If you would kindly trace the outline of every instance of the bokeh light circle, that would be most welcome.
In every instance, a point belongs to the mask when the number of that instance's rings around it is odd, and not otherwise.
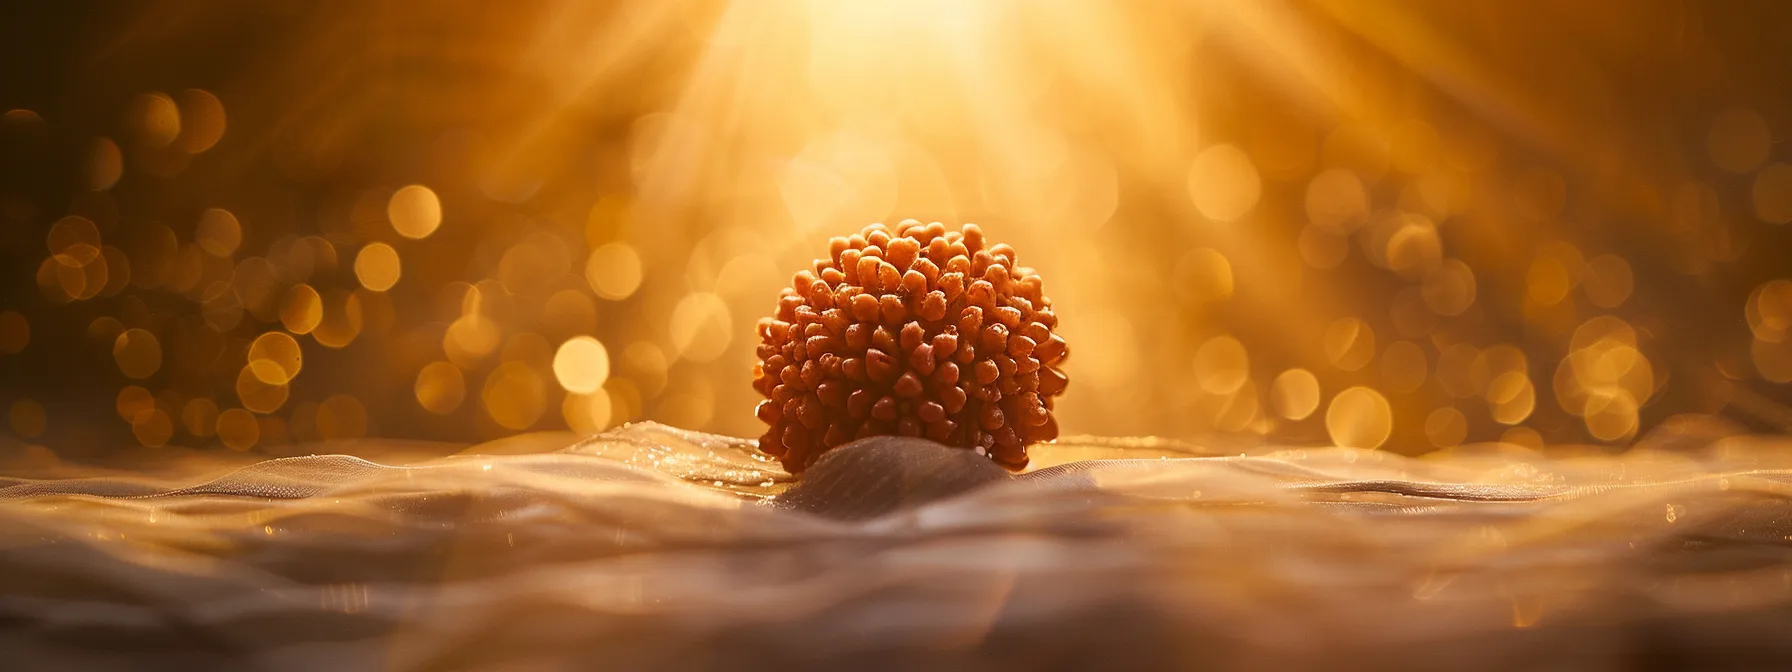
[[[1321,388],[1317,376],[1304,369],[1289,369],[1278,375],[1272,383],[1271,392],[1272,405],[1283,418],[1296,421],[1305,419],[1316,410],[1321,398]]]
[[[1224,395],[1231,394],[1240,389],[1249,378],[1249,362],[1246,350],[1236,337],[1221,335],[1209,339],[1197,348],[1194,358],[1194,375],[1199,386],[1209,394]]]
[[[121,372],[127,377],[135,379],[145,379],[151,377],[160,369],[162,362],[162,351],[160,343],[156,335],[142,328],[131,328],[119,335],[114,342],[112,351],[114,359]]]
[[[447,361],[434,361],[424,366],[418,373],[414,386],[414,395],[420,406],[432,413],[439,415],[446,415],[452,413],[459,408],[464,399],[466,391],[464,377],[459,368]]]
[[[392,288],[400,279],[402,272],[400,258],[397,251],[391,245],[376,242],[364,246],[358,253],[355,260],[354,267],[357,278],[364,287],[375,292],[384,292]]]
[[[552,366],[556,379],[566,391],[581,394],[591,394],[602,388],[610,373],[610,358],[603,343],[589,336],[578,336],[561,343],[554,357]]]
[[[631,246],[624,243],[608,243],[595,249],[590,253],[585,268],[585,277],[593,292],[601,298],[612,300],[622,300],[632,295],[641,284],[643,276],[643,264],[639,253]]]
[[[1198,211],[1209,219],[1220,222],[1234,222],[1255,207],[1261,195],[1261,179],[1254,164],[1245,152],[1230,144],[1220,144],[1208,148],[1199,154],[1189,168],[1187,182],[1189,195]]]
[[[1353,387],[1340,392],[1331,402],[1326,413],[1326,427],[1333,442],[1340,446],[1369,449],[1378,447],[1385,443],[1392,431],[1392,414],[1390,405],[1380,393],[1367,387]]]
[[[422,185],[409,185],[396,190],[387,202],[387,216],[393,227],[399,234],[411,239],[420,239],[430,236],[442,222],[442,210],[440,201],[434,191]]]
[[[302,351],[299,343],[291,336],[284,332],[275,331],[264,333],[251,343],[248,354],[248,369],[262,382],[271,385],[285,385],[297,376],[303,365]]]

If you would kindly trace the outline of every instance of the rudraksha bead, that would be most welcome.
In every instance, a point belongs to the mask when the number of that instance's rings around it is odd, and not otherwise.
[[[917,436],[973,450],[1014,471],[1028,464],[1027,446],[1058,437],[1052,406],[1068,383],[1060,368],[1069,352],[1038,274],[1017,264],[1013,247],[989,243],[975,223],[950,232],[941,224],[905,220],[893,228],[873,223],[857,235],[830,239],[828,256],[794,275],[792,286],[782,291],[775,316],[761,320],[753,386],[766,397],[755,412],[770,428],[759,440],[761,450],[780,459],[786,470],[798,474],[829,449],[857,438],[878,435]]]

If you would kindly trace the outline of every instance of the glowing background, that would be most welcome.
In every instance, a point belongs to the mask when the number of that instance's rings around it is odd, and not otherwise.
[[[976,221],[1042,272],[1075,353],[1060,414],[1065,432],[1350,445],[1416,453],[1471,442],[1630,444],[1686,413],[1715,413],[1754,431],[1792,428],[1792,271],[1785,223],[1792,220],[1792,100],[1787,100],[1782,5],[1709,10],[1699,3],[1395,2],[766,1],[762,2],[524,3],[173,3],[24,8],[0,41],[0,153],[0,403],[6,406],[4,451],[30,459],[162,456],[180,448],[289,454],[312,440],[380,436],[471,442],[532,430],[591,431],[637,419],[752,437],[751,324],[773,308],[777,291],[834,236],[878,220]]]

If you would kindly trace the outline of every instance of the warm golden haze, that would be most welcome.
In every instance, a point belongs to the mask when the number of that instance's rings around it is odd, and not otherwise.
[[[0,284],[0,404],[41,406],[44,429],[7,437],[22,447],[165,445],[283,453],[332,432],[475,442],[535,430],[595,431],[642,419],[745,437],[763,433],[749,377],[765,302],[814,256],[815,241],[877,221],[983,222],[1050,280],[1063,338],[1078,345],[1077,381],[1052,409],[1064,432],[1311,444],[1347,440],[1407,454],[1485,442],[1630,446],[1682,413],[1718,413],[1754,432],[1785,428],[1792,371],[1785,302],[1792,214],[1791,100],[1782,99],[1769,18],[1681,3],[1186,2],[677,1],[503,8],[424,4],[198,7],[178,21],[120,5],[70,39],[7,41],[14,64],[67,62],[71,72],[21,80],[0,103],[0,253],[14,272]],[[148,392],[148,408],[125,419],[106,406],[130,386]]]

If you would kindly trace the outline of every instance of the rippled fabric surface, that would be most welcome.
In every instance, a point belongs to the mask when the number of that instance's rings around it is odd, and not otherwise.
[[[1484,446],[1416,459],[1349,449],[1211,449],[1155,440],[1071,439],[1037,452],[1039,469],[1014,477],[965,453],[883,441],[842,449],[796,484],[743,441],[644,424],[530,454],[462,455],[397,467],[334,454],[278,459],[239,469],[141,478],[0,479],[0,653],[9,669],[864,669],[1266,667],[1405,669],[1773,667],[1792,660],[1792,441],[1735,436],[1649,445],[1622,456]]]

